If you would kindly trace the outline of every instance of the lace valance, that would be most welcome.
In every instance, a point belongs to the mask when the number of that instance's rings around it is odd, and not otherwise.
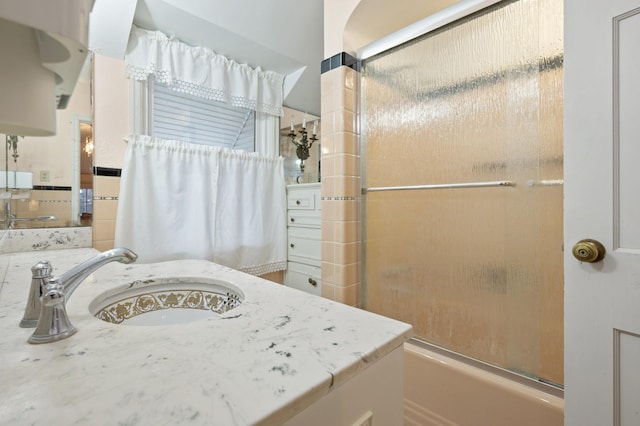
[[[264,71],[259,67],[254,69],[245,64],[240,64],[206,48],[189,46],[173,37],[169,37],[158,31],[148,31],[134,26],[131,32],[126,55],[126,74],[128,78],[143,81],[151,75],[159,82],[175,90],[193,95],[226,103],[233,106],[241,107],[278,116],[282,116],[283,88],[284,75],[270,71]]]

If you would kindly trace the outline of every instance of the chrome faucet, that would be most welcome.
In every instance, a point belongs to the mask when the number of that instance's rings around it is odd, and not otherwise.
[[[57,277],[52,277],[50,264],[47,268],[35,268],[44,262],[39,262],[34,268],[39,271],[37,277],[35,272],[32,281],[32,290],[29,297],[33,297],[31,293],[40,296],[40,310],[35,331],[28,339],[28,343],[48,343],[66,338],[76,333],[76,329],[69,320],[66,310],[66,302],[81,283],[94,271],[108,263],[116,261],[126,264],[135,262],[138,256],[127,248],[116,248],[104,252],[78,265]],[[30,299],[27,304],[27,311],[35,304]],[[33,290],[37,285],[41,285],[41,291]],[[28,312],[24,313],[26,318]]]
[[[10,211],[10,201],[6,201],[4,204],[4,216],[0,219],[0,223],[5,223],[5,229],[13,229],[16,222],[25,222],[48,221],[53,221],[57,220],[57,217],[52,215],[42,216],[27,218],[20,218],[18,217]]]

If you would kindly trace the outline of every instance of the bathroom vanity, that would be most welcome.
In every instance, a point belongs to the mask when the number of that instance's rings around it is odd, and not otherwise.
[[[55,276],[98,254],[94,249],[68,249],[0,255],[0,333],[0,424],[159,424],[250,425],[389,425],[402,423],[402,345],[412,332],[410,325],[298,291],[205,261],[190,260],[149,264],[109,264],[90,275],[67,301],[67,314],[78,331],[74,336],[56,342],[37,345],[26,343],[34,329],[19,328],[29,290],[31,266],[40,260],[50,260]],[[238,292],[240,303],[213,317],[180,324],[138,325],[117,324],[97,319],[91,311],[101,299],[120,290],[162,281],[186,278],[201,282],[216,280]]]
[[[287,269],[284,276],[284,285],[316,295],[321,295],[321,215],[320,182],[310,184],[296,184],[287,186]]]

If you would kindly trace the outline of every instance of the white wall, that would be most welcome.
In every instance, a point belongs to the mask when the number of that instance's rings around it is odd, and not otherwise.
[[[324,57],[328,58],[343,51],[350,51],[349,47],[344,46],[343,37],[345,27],[351,15],[358,5],[363,0],[324,0]]]
[[[125,64],[124,60],[111,58],[103,55],[94,54],[94,137],[95,151],[94,166],[113,168],[121,168],[127,143],[123,140],[130,132],[129,89],[129,80],[124,76]]]
[[[73,119],[74,115],[91,117],[90,92],[90,81],[79,80],[66,109],[57,110],[57,135],[49,137],[20,137],[18,144],[18,162],[14,163],[10,152],[9,157],[9,170],[29,171],[33,172],[33,185],[72,186],[72,163],[74,130],[73,125]],[[49,181],[44,181],[40,179],[40,171],[49,171]],[[0,169],[4,170],[4,153],[2,153],[2,163]],[[4,134],[2,138],[4,143]]]

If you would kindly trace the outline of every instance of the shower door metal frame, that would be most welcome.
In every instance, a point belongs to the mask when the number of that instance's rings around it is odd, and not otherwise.
[[[461,0],[453,5],[420,20],[410,25],[358,49],[356,57],[361,61],[365,60],[401,45],[461,19],[465,18],[475,13],[504,0]]]

